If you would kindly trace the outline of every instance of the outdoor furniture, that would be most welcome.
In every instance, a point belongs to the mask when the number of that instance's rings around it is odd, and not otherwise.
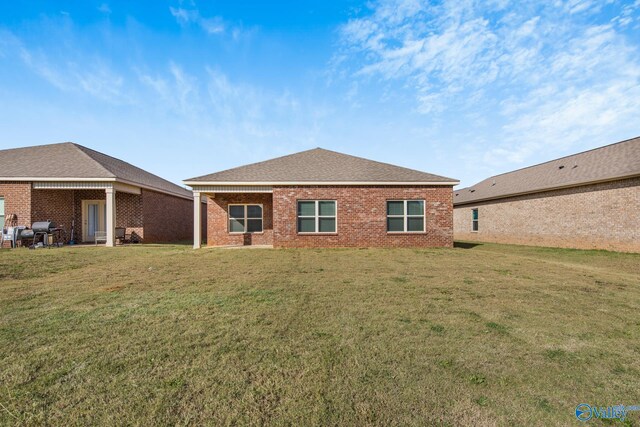
[[[18,226],[17,218],[17,214],[9,214],[5,220],[4,227],[1,231],[2,233],[0,237],[0,249],[4,247],[5,242],[9,242],[12,249],[16,246],[16,234]],[[27,228],[23,226],[22,229]]]
[[[37,247],[41,247],[62,246],[65,237],[63,229],[58,227],[52,220],[33,222],[31,229],[21,228],[23,229],[17,228],[16,238],[14,239],[22,241],[23,246],[25,246],[25,241],[30,249],[34,249]]]
[[[115,236],[116,242],[118,242],[121,244],[130,243],[131,237],[131,235],[127,235],[126,232],[126,228],[124,227],[116,227],[115,230]]]
[[[95,231],[94,236],[94,242],[96,246],[99,242],[101,242],[107,244],[107,232],[105,231]]]

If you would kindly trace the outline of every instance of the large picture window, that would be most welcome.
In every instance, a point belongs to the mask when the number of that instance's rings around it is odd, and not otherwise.
[[[252,205],[248,204],[244,205],[236,204],[231,204],[228,206],[229,220],[229,233],[254,233],[263,231],[263,209],[262,205]]]
[[[395,200],[393,201],[387,201],[387,231],[393,233],[425,232],[425,204],[424,200]]]
[[[299,233],[336,233],[337,227],[336,201],[330,200],[309,200],[305,201],[298,201],[297,210],[298,223],[297,227]]]
[[[479,220],[478,209],[476,208],[477,209],[472,209],[472,231],[477,232],[479,229]]]

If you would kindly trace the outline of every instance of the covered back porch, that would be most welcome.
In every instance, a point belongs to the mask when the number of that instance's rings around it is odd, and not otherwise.
[[[205,196],[207,201],[206,218],[206,236],[207,246],[269,246],[273,244],[273,191],[271,186],[193,186],[194,202],[194,248],[200,248],[203,240],[201,229],[203,219],[200,207],[202,201]]]
[[[94,243],[98,241],[109,246],[115,246],[117,235],[116,228],[124,228],[124,232],[128,237],[136,236],[142,239],[143,234],[142,211],[142,197],[140,188],[115,182],[33,182],[31,193],[31,206],[30,219],[18,218],[19,224],[29,227],[33,222],[49,220],[55,222],[59,227],[64,229],[65,243]]]

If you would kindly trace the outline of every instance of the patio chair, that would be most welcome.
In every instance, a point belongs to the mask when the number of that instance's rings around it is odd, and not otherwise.
[[[102,242],[106,244],[107,240],[107,232],[105,231],[95,231],[94,236],[94,241],[96,246],[99,242]]]
[[[121,244],[129,243],[131,239],[131,235],[127,235],[126,232],[126,228],[124,227],[116,227],[115,230],[115,240]]]

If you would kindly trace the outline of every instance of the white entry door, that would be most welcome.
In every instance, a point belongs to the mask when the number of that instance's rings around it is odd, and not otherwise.
[[[83,241],[88,242],[94,241],[96,232],[99,231],[103,232],[106,231],[106,202],[103,200],[82,200],[82,209]]]

